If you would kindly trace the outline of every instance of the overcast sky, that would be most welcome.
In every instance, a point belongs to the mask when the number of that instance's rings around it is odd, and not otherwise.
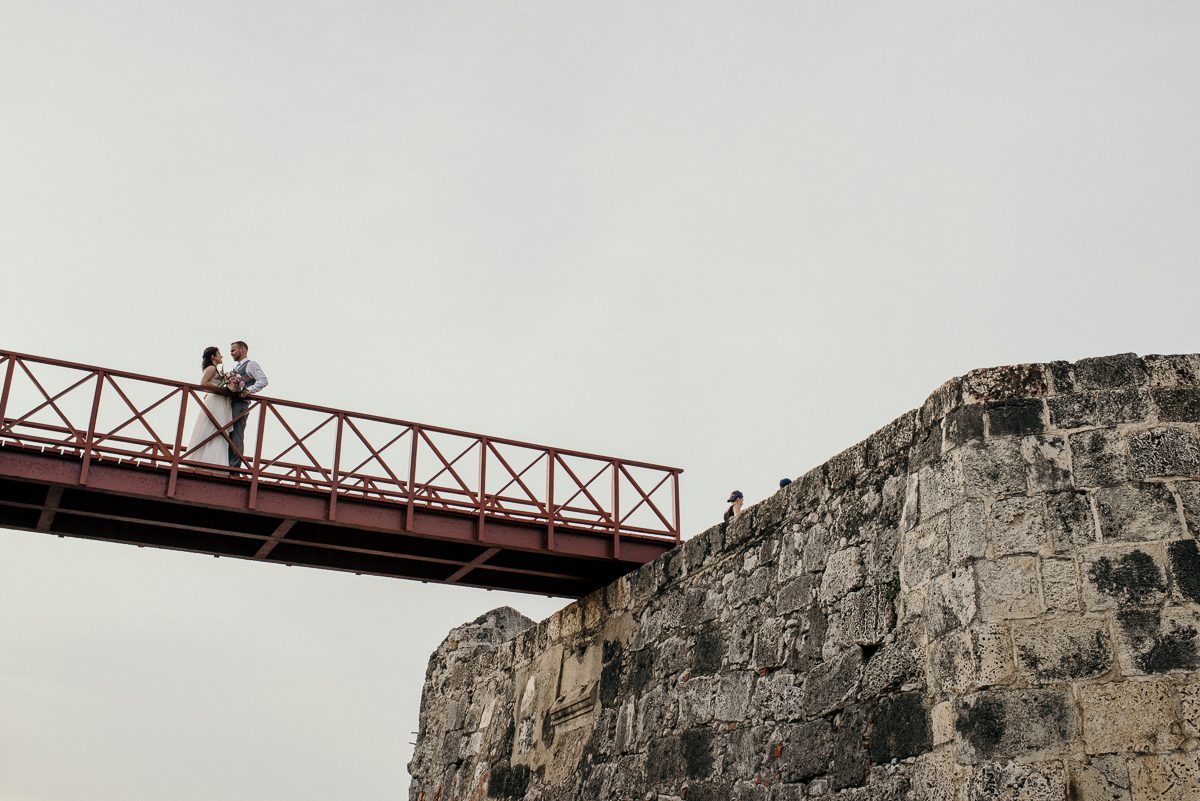
[[[271,378],[271,395],[683,467],[685,534],[717,522],[733,487],[755,501],[921,402],[941,381],[975,367],[1126,352],[1197,352],[1200,236],[1200,6],[1190,3],[542,2],[0,2],[0,347],[191,380],[204,346],[244,338]],[[0,801],[361,801],[403,798],[426,658],[449,628],[503,603],[542,619],[562,602],[0,531]]]

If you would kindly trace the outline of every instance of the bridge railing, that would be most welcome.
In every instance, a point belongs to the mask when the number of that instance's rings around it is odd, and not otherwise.
[[[205,386],[0,350],[0,446],[50,450],[80,459],[80,484],[96,461],[117,461],[168,473],[168,495],[173,495],[179,474],[196,473],[249,481],[249,508],[254,508],[259,487],[279,487],[324,494],[329,500],[329,519],[336,519],[337,500],[351,498],[404,505],[409,525],[415,509],[425,508],[478,516],[481,533],[489,519],[545,525],[550,549],[556,529],[583,530],[614,537],[641,537],[679,541],[679,469],[432,426],[380,416],[254,395],[245,417],[245,448],[236,467],[191,458],[207,441],[219,438],[232,450],[231,423],[222,426],[204,406]],[[217,430],[205,440],[188,447],[199,416],[206,415]]]

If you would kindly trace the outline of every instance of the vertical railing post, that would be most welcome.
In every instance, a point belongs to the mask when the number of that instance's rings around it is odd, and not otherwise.
[[[90,465],[92,447],[105,374],[104,369],[97,369],[96,375],[97,379],[92,405],[88,428],[85,440],[85,449],[78,483],[82,485],[86,483]]]
[[[344,421],[344,413],[338,411],[334,459],[330,492],[328,519],[332,522],[336,517],[336,507],[338,492],[341,450],[342,448]]]
[[[674,541],[678,544],[681,540],[681,526],[680,509],[679,486],[679,470],[672,470],[673,498],[673,507]]]
[[[611,462],[612,475],[612,514],[613,536],[612,559],[620,559],[620,554],[621,537],[620,533],[619,474],[618,464],[615,460]]]
[[[266,401],[260,400],[253,406],[258,412],[258,423],[256,431],[255,448],[251,477],[251,485],[248,500],[248,509],[256,509],[257,493],[261,470],[261,461],[266,419]],[[245,454],[241,454],[243,463]]]
[[[172,458],[166,497],[174,497],[175,493],[179,466],[182,455],[182,437],[185,429],[187,402],[189,394],[189,387],[180,387],[181,393],[180,408],[172,454]]]
[[[547,507],[548,515],[546,544],[547,550],[553,551],[555,547],[554,542],[556,511],[555,513],[554,495],[555,489],[554,478],[556,455],[555,449],[550,448],[547,452],[549,462],[547,473]]]
[[[479,485],[478,500],[479,504],[478,515],[478,523],[476,531],[476,541],[483,541],[485,529],[487,504],[486,497],[487,465],[488,437],[480,437],[480,450]]]
[[[420,430],[418,425],[414,424],[410,427],[412,439],[410,451],[409,472],[408,479],[407,508],[405,514],[405,530],[412,532],[414,517],[414,506],[416,494],[415,483],[417,469],[418,447],[418,441]]]
[[[4,429],[12,381],[14,373],[16,358],[13,354],[8,354],[2,391],[0,391],[0,429]]]

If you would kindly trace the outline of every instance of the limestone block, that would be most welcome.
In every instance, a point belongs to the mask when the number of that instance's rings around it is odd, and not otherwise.
[[[1014,634],[1019,663],[1023,674],[1033,683],[1046,683],[1069,681],[1103,675],[1111,669],[1113,662],[1113,649],[1105,620],[1096,618],[1067,617],[1018,629]]]
[[[1183,734],[1185,738],[1193,739],[1200,738],[1200,682],[1191,682],[1180,689],[1180,694]]]
[[[1010,680],[1014,671],[1010,635],[1007,627],[999,624],[979,624],[970,630],[951,634],[929,645],[930,689],[939,694],[967,692],[1001,684]]]
[[[916,758],[911,765],[909,801],[957,801],[960,797],[958,793],[960,783],[959,775],[965,770],[955,762],[952,748],[939,748]]]
[[[918,419],[919,425],[929,425],[943,417],[962,403],[962,378],[954,378],[947,381],[930,395],[920,409]]]
[[[931,711],[932,741],[935,747],[940,746],[953,741],[955,734],[955,709],[952,701],[944,701],[934,705]]]
[[[891,599],[876,585],[849,594],[832,608],[829,615],[829,626],[822,652],[829,658],[848,647],[879,644],[895,624],[894,609]]]
[[[740,722],[748,718],[755,675],[749,671],[730,673],[720,676],[713,707],[714,720]]]
[[[1148,381],[1148,376],[1144,365],[1135,353],[1128,353],[1111,356],[1082,359],[1074,363],[1073,368],[1076,382],[1079,387],[1085,389],[1109,389],[1134,385],[1145,385]]]
[[[946,417],[945,426],[945,440],[948,447],[955,447],[971,441],[982,441],[985,433],[985,422],[984,407],[980,404],[971,404],[959,408],[952,412]]]
[[[1188,607],[1168,607],[1163,609],[1153,608],[1132,608],[1119,610],[1116,616],[1117,627],[1118,655],[1122,672],[1126,675],[1135,675],[1181,671],[1193,671],[1200,668],[1200,613]]]
[[[792,612],[803,611],[811,607],[816,599],[819,586],[818,579],[812,574],[806,573],[780,586],[776,596],[776,612],[782,616]]]
[[[1079,492],[1048,493],[1044,498],[1047,512],[1046,525],[1057,552],[1074,553],[1079,549],[1098,542],[1099,538],[1087,493]]]
[[[1041,577],[1043,596],[1047,610],[1073,612],[1081,609],[1079,582],[1077,567],[1072,559],[1042,559],[1041,564]]]
[[[814,721],[777,727],[773,744],[769,752],[771,758],[769,765],[777,774],[782,782],[805,782],[827,773],[832,759],[832,747],[831,728],[828,721],[819,719]]]
[[[896,636],[872,654],[864,667],[862,693],[865,698],[877,697],[887,692],[914,687],[920,683],[924,676],[923,667],[924,658],[922,646],[911,629],[897,632]]]
[[[1021,450],[1026,466],[1026,475],[1029,488],[1035,493],[1055,492],[1073,489],[1070,461],[1070,454],[1064,438],[1060,436],[1046,435],[1044,436],[1028,436],[1022,439]]]
[[[919,586],[932,577],[945,572],[949,564],[950,517],[946,515],[940,515],[924,522],[916,528],[902,535],[901,546],[900,579],[903,588],[911,588]]]
[[[983,621],[992,621],[1036,617],[1044,611],[1039,585],[1038,558],[1030,556],[1011,556],[980,562],[975,565],[978,594],[979,615]]]
[[[919,508],[921,520],[925,520],[946,510],[960,502],[963,497],[963,468],[958,451],[948,454],[940,460],[920,469],[919,474]]]
[[[1165,600],[1167,587],[1164,555],[1161,543],[1143,543],[1132,545],[1116,545],[1099,548],[1082,554],[1081,560],[1082,594],[1085,607],[1090,610],[1108,609],[1117,606],[1121,607],[1159,605]]]
[[[827,560],[836,543],[836,538],[824,525],[816,525],[806,531],[806,538],[801,557],[805,569],[810,572],[819,572],[825,569]]]
[[[1073,393],[1055,396],[1048,400],[1049,416],[1053,426],[1062,429],[1071,429],[1089,426],[1111,426],[1123,423],[1139,422],[1148,416],[1151,408],[1149,394],[1145,389],[1129,387],[1115,390]]]
[[[862,657],[860,649],[850,649],[831,661],[821,663],[813,667],[809,672],[804,683],[803,702],[810,715],[825,715],[842,706],[854,693],[858,686],[862,667]]]
[[[1070,775],[1070,786],[1074,794],[1071,801],[1131,801],[1129,771],[1127,763],[1123,756],[1095,756],[1090,758],[1081,757],[1068,763],[1068,768]]]
[[[1200,481],[1179,481],[1175,483],[1175,488],[1183,509],[1188,531],[1194,537],[1200,538]]]
[[[1014,398],[1014,399],[987,404],[988,432],[990,437],[1031,435],[1041,433],[1045,428],[1045,411],[1043,401],[1036,398]]]
[[[907,532],[918,524],[920,520],[919,509],[919,475],[911,474],[906,478],[905,491],[899,526],[902,532]]]
[[[1078,689],[1082,709],[1083,735],[1086,751],[1090,754],[1119,753],[1142,753],[1171,750],[1179,746],[1180,737],[1171,732],[1176,723],[1172,699],[1168,686],[1160,681],[1121,681],[1101,684],[1085,684]]]
[[[977,369],[969,372],[962,378],[962,395],[964,403],[972,403],[1032,398],[1040,398],[1048,392],[1048,382],[1044,364],[1034,363]]]
[[[864,571],[876,581],[885,581],[898,574],[900,533],[898,528],[893,527],[883,528],[872,527],[863,529],[864,541],[861,546]]]
[[[1151,387],[1193,387],[1200,386],[1200,355],[1154,355],[1143,356],[1143,363],[1148,372]]]
[[[1102,538],[1106,540],[1125,540],[1130,541],[1168,539],[1181,536],[1183,532],[1179,520],[1173,495],[1165,485],[1154,483],[1135,483],[1098,489],[1095,493],[1096,507]]]
[[[861,549],[852,546],[835,551],[829,557],[821,583],[819,598],[822,604],[829,605],[842,599],[852,590],[857,589],[863,585],[864,574]]]
[[[760,676],[754,685],[753,702],[754,714],[770,721],[783,722],[801,720],[807,716],[803,703],[803,688],[804,676],[785,669],[772,672],[765,676]]]
[[[676,695],[678,703],[678,725],[683,728],[690,728],[706,724],[713,720],[716,694],[720,681],[714,677],[696,677],[680,683],[676,686]]]
[[[1164,476],[1176,476],[1194,478],[1200,477],[1200,440],[1193,430],[1175,427],[1158,427],[1130,435],[1128,443],[1130,455],[1131,474],[1136,478]]]
[[[979,501],[970,501],[953,508],[950,513],[949,556],[951,565],[959,565],[970,559],[984,557],[987,551],[988,537],[987,529],[988,523],[984,503]]]
[[[1048,688],[1044,689],[988,690],[959,698],[956,709],[956,744],[960,761],[972,763],[1015,757],[1038,759],[1056,755],[1068,751],[1079,730],[1079,720],[1068,689]]]
[[[1020,496],[996,501],[992,506],[991,517],[993,555],[997,557],[1021,553],[1051,553],[1051,549],[1046,525],[1044,504],[1041,496],[1029,497]]]
[[[1046,762],[1030,764],[1020,764],[1012,762],[994,762],[978,766],[971,773],[965,783],[965,801],[1067,801],[1067,780],[1065,768],[1061,762]]]
[[[1200,422],[1200,389],[1192,388],[1153,389],[1151,394],[1157,408],[1159,420],[1163,422]]]
[[[969,445],[960,449],[962,468],[963,493],[968,497],[990,496],[995,497],[1025,493],[1027,489],[1024,458],[1021,453],[1020,440],[1006,439],[989,440],[985,446]]]
[[[868,735],[868,753],[872,761],[877,765],[914,757],[929,750],[933,746],[932,724],[928,707],[921,692],[909,692],[881,699],[873,714]]]
[[[784,619],[776,617],[762,619],[755,637],[754,650],[754,667],[759,669],[777,667],[783,664],[786,658],[784,635]]]
[[[1075,486],[1081,488],[1103,487],[1126,482],[1130,476],[1127,455],[1127,445],[1124,437],[1113,429],[1097,429],[1071,435],[1068,440],[1071,451],[1072,464]]]
[[[969,566],[939,576],[933,580],[927,590],[925,598],[925,613],[927,634],[930,639],[934,639],[948,632],[965,628],[975,617],[978,610],[976,600],[977,590],[975,570]]]
[[[1130,760],[1129,767],[1133,801],[1200,801],[1200,752],[1191,751],[1187,753],[1140,756]]]

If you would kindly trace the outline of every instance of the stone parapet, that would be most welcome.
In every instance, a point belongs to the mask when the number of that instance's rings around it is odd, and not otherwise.
[[[925,403],[726,524],[706,530],[659,559],[534,625],[503,609],[455,631],[431,658],[412,773],[412,801],[484,799],[753,799],[771,801],[805,798],[976,801],[995,799],[1198,801],[1200,793],[1200,356],[1123,356],[977,370],[943,384]]]

